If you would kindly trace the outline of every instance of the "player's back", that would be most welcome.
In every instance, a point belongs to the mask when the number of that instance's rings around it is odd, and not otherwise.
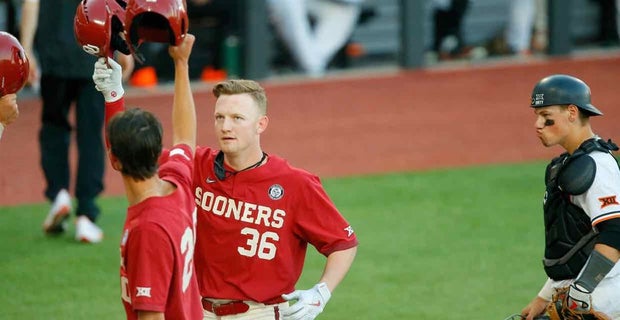
[[[160,166],[159,177],[175,189],[167,195],[149,197],[141,202],[128,208],[121,247],[121,276],[125,278],[123,285],[123,300],[129,319],[136,315],[133,310],[143,310],[164,311],[166,319],[202,319],[202,307],[196,279],[193,257],[194,252],[196,211],[191,190],[191,152],[186,147],[172,149],[171,156]]]

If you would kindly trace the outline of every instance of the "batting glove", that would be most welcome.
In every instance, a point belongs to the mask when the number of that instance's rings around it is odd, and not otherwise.
[[[291,293],[281,295],[286,301],[297,300],[297,302],[282,311],[283,320],[313,320],[322,312],[331,295],[330,291],[326,283],[320,283],[308,290],[296,290]]]
[[[568,295],[568,307],[573,310],[580,311],[589,311],[591,308],[591,294],[584,288],[578,284],[570,284]]]
[[[106,102],[113,102],[119,100],[124,94],[124,90],[122,84],[122,67],[117,62],[110,58],[99,57],[94,66],[94,72],[92,78],[95,84],[96,89],[103,94]]]

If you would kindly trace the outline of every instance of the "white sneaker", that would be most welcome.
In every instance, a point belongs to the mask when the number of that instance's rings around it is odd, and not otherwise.
[[[50,234],[56,234],[64,232],[66,229],[66,221],[72,209],[72,205],[71,198],[69,194],[66,189],[61,189],[59,193],[57,194],[53,203],[43,224],[43,229],[45,233]]]
[[[78,216],[76,222],[76,231],[75,240],[86,243],[98,243],[102,241],[103,237],[103,231],[94,223],[86,216]]]

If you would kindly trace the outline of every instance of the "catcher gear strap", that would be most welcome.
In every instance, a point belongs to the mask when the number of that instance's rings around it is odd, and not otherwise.
[[[555,159],[548,165],[546,173],[546,191],[544,204],[545,242],[545,249],[543,261],[543,265],[546,273],[551,279],[556,280],[574,279],[582,268],[595,244],[597,234],[593,229],[588,215],[579,207],[569,201],[567,194],[558,187],[557,181],[558,171],[559,173],[569,154],[565,154]]]
[[[574,282],[575,285],[584,289],[589,293],[593,292],[600,282],[608,273],[614,267],[615,263],[594,249],[588,259],[584,268]]]
[[[564,165],[558,176],[558,187],[565,192],[572,195],[578,195],[587,191],[593,183],[596,173],[596,163],[590,156],[583,154],[582,156],[574,157],[569,157],[570,161]]]
[[[599,231],[599,238],[598,243],[604,244],[614,248],[620,251],[620,218],[615,218],[613,219],[607,220],[597,223],[596,227]]]
[[[592,228],[590,219],[583,209],[573,204],[569,200],[568,193],[560,188],[559,183],[560,177],[565,169],[573,161],[585,156],[594,151],[609,152],[618,148],[612,141],[606,142],[598,138],[594,138],[585,141],[572,155],[564,153],[551,161],[547,168],[545,178],[547,185],[544,206],[545,234],[546,247],[543,261],[543,265],[548,276],[554,280],[574,279],[579,273],[585,264],[597,240],[598,232]],[[571,180],[562,178],[567,181]]]
[[[543,263],[547,275],[554,280],[572,279],[576,277],[585,264],[598,238],[598,231],[592,228],[590,219],[584,210],[570,202],[567,192],[562,191],[558,184],[558,177],[567,165],[573,160],[595,151],[608,152],[619,149],[611,140],[605,141],[598,138],[594,138],[584,141],[572,155],[565,153],[555,159],[548,165],[545,178],[547,187],[544,206],[545,236],[546,245]]]

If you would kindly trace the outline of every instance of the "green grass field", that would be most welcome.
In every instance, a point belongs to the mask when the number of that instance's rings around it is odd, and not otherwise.
[[[334,293],[320,319],[403,319],[456,320],[461,319],[502,320],[510,314],[520,311],[538,291],[545,278],[540,261],[543,243],[542,206],[544,162],[513,165],[497,165],[457,169],[323,180],[326,190],[353,226],[360,241],[357,258],[348,276]],[[126,205],[124,197],[99,200],[104,212],[99,222],[107,234],[104,242],[96,245],[79,244],[73,241],[73,226],[66,235],[55,238],[45,237],[39,229],[49,205],[39,204],[15,207],[0,207],[0,248],[2,255],[0,262],[0,319],[124,319],[120,298],[119,279],[119,241]],[[310,287],[317,281],[325,260],[311,248],[304,273],[298,284],[299,288]]]

